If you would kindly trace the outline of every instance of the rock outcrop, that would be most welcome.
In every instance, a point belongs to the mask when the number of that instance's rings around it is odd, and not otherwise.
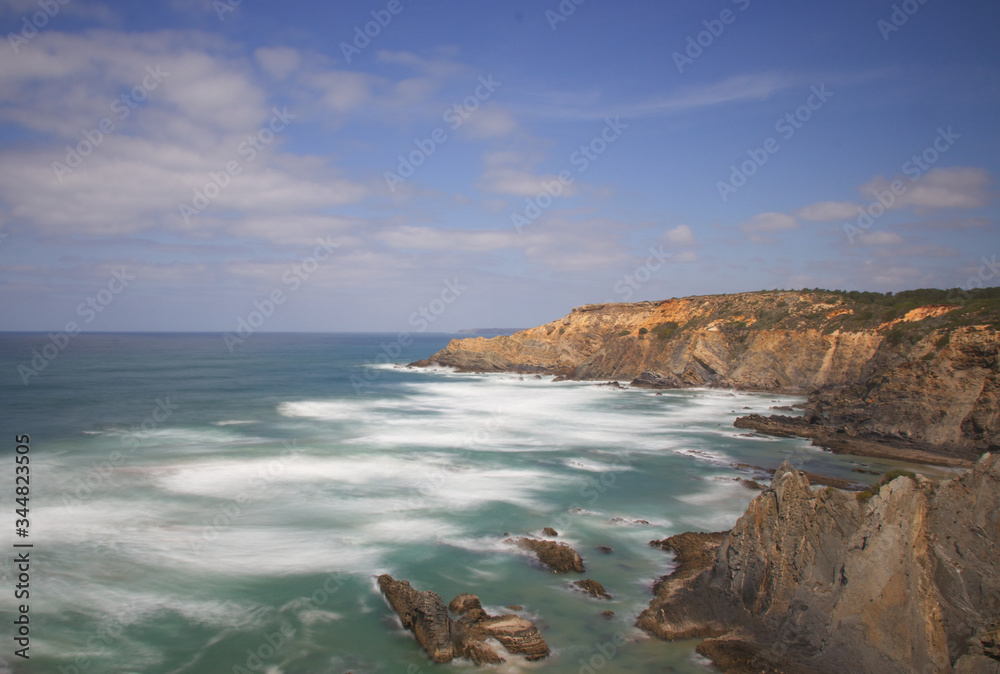
[[[554,541],[534,539],[522,537],[515,539],[508,539],[504,542],[512,543],[523,549],[532,551],[540,562],[551,569],[553,573],[583,573],[585,569],[582,558],[573,548],[568,545]]]
[[[812,489],[805,477],[784,463],[769,488],[756,498],[728,534],[686,534],[669,538],[661,544],[678,552],[679,568],[656,587],[657,596],[639,618],[639,627],[663,639],[707,637],[698,649],[729,672],[771,671],[831,673],[992,672],[999,665],[997,625],[1000,609],[1000,457],[986,453],[972,469],[955,479],[936,484],[922,477],[893,479],[868,499],[832,489]]]
[[[458,595],[446,608],[439,594],[429,591],[418,591],[411,587],[408,581],[398,581],[386,574],[378,576],[379,587],[400,618],[404,627],[412,631],[420,645],[436,663],[447,663],[457,657],[470,659],[477,665],[502,663],[506,661],[487,640],[495,640],[501,644],[506,652],[523,656],[528,660],[537,660],[548,656],[549,648],[534,624],[514,614],[491,616],[483,609],[478,596],[465,593]],[[448,610],[460,617],[453,621]]]
[[[592,579],[575,580],[573,584],[593,597],[601,599],[611,599],[611,596],[600,582]]]
[[[810,395],[810,435],[818,444],[829,442],[846,452],[865,443],[933,452],[969,460],[1000,446],[1000,300],[986,290],[963,305],[957,296],[940,291],[914,291],[893,296],[818,291],[751,293],[697,297],[630,304],[601,304],[578,307],[562,319],[509,336],[455,340],[420,365],[439,364],[463,371],[545,373],[564,379],[631,381],[631,386],[652,388],[723,387]]]

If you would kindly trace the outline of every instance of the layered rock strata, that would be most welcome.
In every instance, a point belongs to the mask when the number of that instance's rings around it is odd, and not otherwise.
[[[1000,663],[997,629],[1000,601],[1000,457],[986,453],[974,467],[957,479],[936,483],[919,476],[895,478],[869,498],[828,488],[814,490],[803,475],[784,463],[769,488],[756,498],[729,533],[680,535],[656,544],[678,552],[679,567],[657,585],[655,598],[637,622],[642,629],[663,639],[707,638],[698,648],[728,672],[770,671],[831,673],[994,672]]]

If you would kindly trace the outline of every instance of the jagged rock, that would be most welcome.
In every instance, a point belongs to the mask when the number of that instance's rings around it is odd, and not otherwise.
[[[574,581],[574,585],[584,590],[592,596],[596,598],[611,599],[611,595],[608,593],[600,582],[590,579],[580,580]]]
[[[630,382],[630,386],[642,388],[661,389],[666,389],[685,388],[685,383],[674,375],[663,375],[663,374],[645,371]]]
[[[472,660],[475,664],[480,666],[488,664],[500,664],[506,661],[490,644],[483,641],[475,639],[466,639],[461,641],[457,649],[461,656]]]
[[[597,546],[597,548],[600,552],[601,552],[605,554],[609,554],[613,552],[613,548],[609,546],[603,545]]]
[[[986,671],[991,633],[991,622],[1000,612],[1000,459],[987,453],[970,471],[955,479],[936,484],[919,476],[895,478],[867,501],[841,491],[811,489],[807,478],[786,463],[779,468],[770,488],[753,500],[744,515],[711,553],[713,543],[703,546],[699,562],[686,571],[680,568],[658,585],[656,598],[638,620],[639,627],[663,639],[710,637],[699,649],[718,662],[791,672],[889,674],[916,672]]]
[[[388,573],[378,577],[379,587],[401,619],[403,626],[413,632],[417,640],[434,662],[443,663],[450,662],[454,656],[454,652],[451,633],[451,621],[446,608],[440,596],[430,591],[418,591],[412,588],[408,581],[395,581]]]
[[[598,386],[611,388],[616,389],[622,390],[626,387],[622,387],[620,383],[616,381],[609,381],[605,383],[598,384]]]
[[[610,619],[614,617],[615,616],[615,612],[610,610],[606,610],[601,613],[602,616],[606,619]]]
[[[548,536],[556,537],[559,535],[556,530],[550,527],[545,527],[542,531],[543,535]]]
[[[471,630],[475,634],[480,634],[487,638],[493,638],[500,642],[509,653],[523,655],[529,660],[538,660],[548,656],[549,648],[534,624],[524,618],[511,614],[500,616],[487,618],[477,623]]]
[[[534,552],[538,560],[547,566],[555,573],[583,573],[585,569],[582,559],[576,551],[568,545],[554,541],[523,538],[509,539],[505,542],[513,543],[522,548]]]
[[[466,593],[456,596],[446,609],[440,596],[430,591],[417,591],[406,581],[397,581],[385,573],[378,578],[379,587],[401,619],[404,626],[415,634],[418,642],[436,663],[446,663],[457,657],[469,658],[477,665],[503,663],[504,659],[486,639],[495,639],[510,653],[524,656],[529,660],[537,660],[547,656],[550,650],[534,623],[515,615],[489,616],[483,608],[478,596]],[[448,613],[449,609],[461,617],[453,622]]]

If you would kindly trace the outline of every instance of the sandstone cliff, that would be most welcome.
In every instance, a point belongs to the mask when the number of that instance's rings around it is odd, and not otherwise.
[[[728,535],[686,534],[656,543],[681,552],[679,570],[659,584],[656,597],[639,619],[638,626],[663,639],[710,637],[698,648],[728,671],[908,673],[999,672],[1000,662],[996,621],[1000,612],[1000,456],[986,455],[962,477],[937,484],[922,478],[897,477],[869,499],[831,489],[813,490],[805,477],[786,464],[777,473],[771,487],[755,499]]]
[[[542,373],[587,380],[631,380],[634,386],[667,387],[712,386],[810,395],[809,422],[822,426],[833,441],[839,436],[843,450],[855,438],[945,453],[968,460],[1000,445],[1000,293],[960,297],[940,291],[916,291],[889,296],[821,291],[773,292],[697,297],[631,304],[603,304],[578,307],[562,319],[508,336],[456,340],[420,365],[438,364],[464,371]]]

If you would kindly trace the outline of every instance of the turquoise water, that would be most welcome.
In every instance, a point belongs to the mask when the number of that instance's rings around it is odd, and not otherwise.
[[[652,581],[670,570],[670,557],[647,542],[687,530],[728,529],[756,493],[741,486],[733,461],[774,468],[785,458],[807,470],[870,482],[852,468],[888,469],[887,463],[831,455],[797,440],[753,437],[731,427],[735,416],[801,401],[795,397],[700,390],[653,392],[505,375],[470,375],[400,368],[385,361],[410,362],[444,347],[450,335],[422,335],[399,354],[392,335],[255,335],[231,354],[219,335],[80,335],[25,386],[16,372],[48,338],[35,335],[0,335],[0,370],[3,374],[4,497],[13,504],[14,434],[31,435],[30,538],[15,539],[9,522],[2,565],[2,624],[13,624],[13,542],[32,542],[30,662],[14,657],[9,631],[4,633],[1,670],[20,672],[330,674],[334,673],[464,671],[467,665],[434,666],[377,593],[374,577],[385,572],[449,599],[461,592],[475,592],[493,614],[515,604],[540,627],[554,654],[537,664],[511,658],[499,671],[592,672],[713,672],[694,652],[694,643],[667,643],[648,638],[632,625],[649,601]],[[552,575],[503,541],[507,535],[538,534],[550,525],[584,557],[588,573],[614,594],[611,601],[592,599],[570,588],[571,577]]]

